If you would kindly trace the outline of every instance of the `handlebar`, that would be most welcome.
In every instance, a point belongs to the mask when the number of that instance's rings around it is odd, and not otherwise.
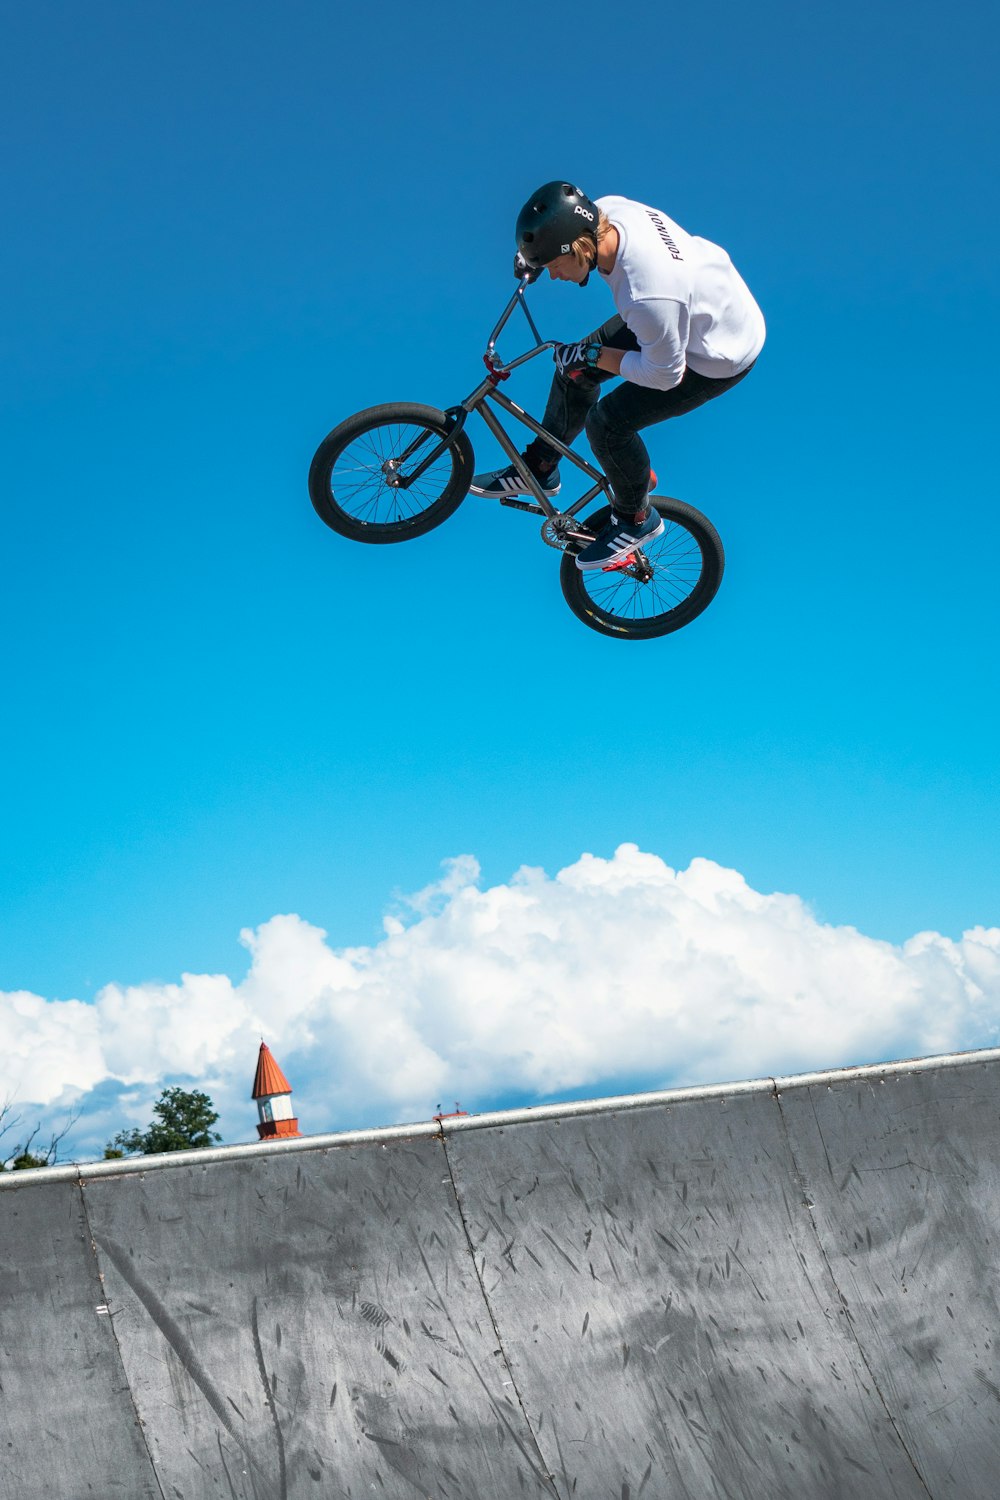
[[[490,336],[484,356],[487,365],[497,374],[505,374],[542,352],[554,347],[554,341],[543,341],[529,310],[524,296],[526,288],[537,278],[530,270],[520,280],[517,288],[501,315]],[[495,343],[519,302],[523,310],[536,341],[533,348],[509,362],[503,362],[495,352]]]

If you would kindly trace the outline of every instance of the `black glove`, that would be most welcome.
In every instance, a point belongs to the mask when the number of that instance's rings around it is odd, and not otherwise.
[[[603,346],[589,340],[583,340],[576,343],[554,345],[553,358],[558,372],[572,378],[586,371],[595,369]]]
[[[514,263],[514,274],[516,279],[528,278],[529,284],[534,283],[542,273],[542,267],[535,268],[528,265],[519,251],[515,254]]]

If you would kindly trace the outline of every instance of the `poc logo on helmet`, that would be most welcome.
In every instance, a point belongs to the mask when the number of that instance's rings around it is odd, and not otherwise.
[[[594,219],[593,213],[579,205],[574,205],[574,214],[582,216],[592,223]]]

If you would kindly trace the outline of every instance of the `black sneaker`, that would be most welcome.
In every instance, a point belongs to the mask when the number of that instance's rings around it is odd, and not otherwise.
[[[657,511],[650,506],[641,519],[636,518],[622,519],[612,514],[608,523],[591,543],[579,553],[575,560],[579,570],[606,569],[614,566],[664,532],[664,524]]]
[[[515,467],[512,463],[504,469],[474,476],[469,487],[472,493],[492,498],[504,498],[508,496],[532,495]],[[539,476],[539,483],[546,498],[551,498],[559,493],[561,486],[557,466],[544,476]]]

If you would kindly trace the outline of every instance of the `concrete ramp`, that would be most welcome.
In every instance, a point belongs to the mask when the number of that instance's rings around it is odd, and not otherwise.
[[[482,1116],[411,1127],[0,1177],[0,1499],[300,1500],[430,1500],[781,1500],[994,1499],[1000,1489],[1000,1051],[880,1067]]]

